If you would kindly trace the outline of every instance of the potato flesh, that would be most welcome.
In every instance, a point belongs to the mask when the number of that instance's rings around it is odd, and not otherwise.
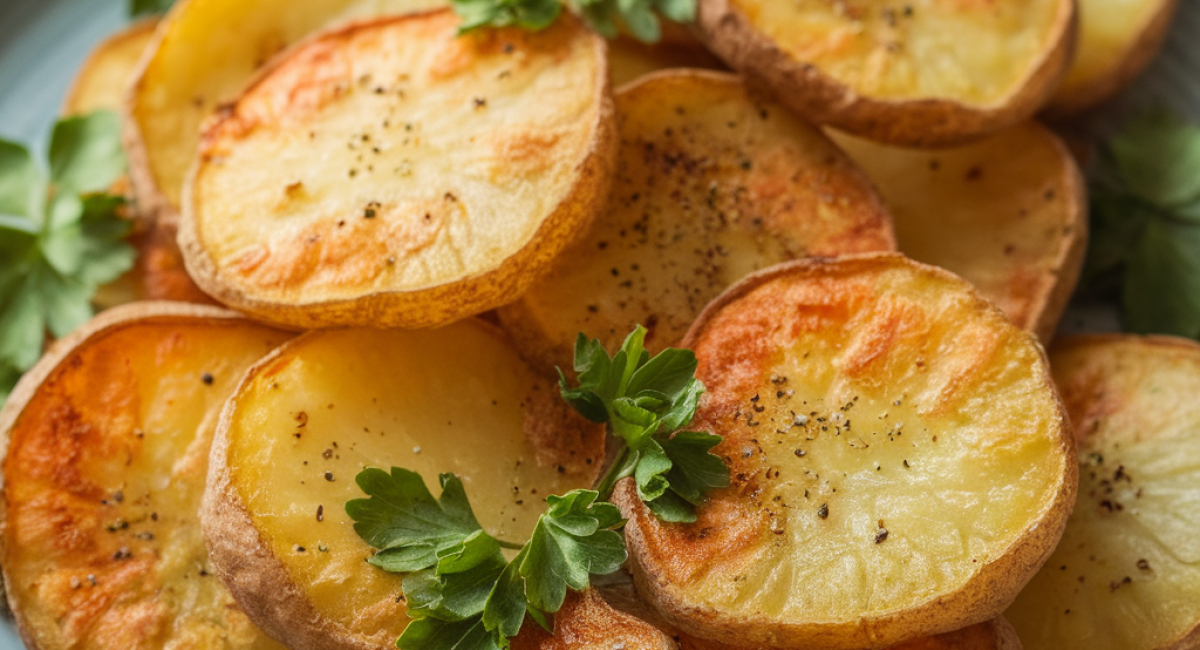
[[[1113,337],[1067,345],[1051,355],[1056,377],[1081,438],[1079,451],[1080,495],[1058,548],[1007,613],[1028,649],[1146,650],[1195,647],[1195,640],[1180,646],[1170,645],[1200,624],[1200,481],[1200,406],[1194,397],[1200,390],[1200,349],[1189,343],[1160,344],[1131,337]]]
[[[629,36],[621,36],[608,43],[608,60],[610,75],[614,88],[633,81],[641,76],[661,69],[678,68],[695,68],[721,70],[726,69],[723,63],[712,54],[698,40],[686,33],[674,40],[664,39],[656,43],[643,43]]]
[[[40,648],[282,648],[250,624],[209,566],[197,516],[207,468],[208,450],[221,406],[247,368],[289,335],[239,321],[233,324],[133,325],[89,343],[69,357],[41,388],[16,422],[5,467],[7,508],[4,563],[12,605],[18,611],[28,638]]]
[[[590,479],[540,464],[523,431],[529,390],[537,380],[504,339],[480,322],[464,321],[443,329],[417,332],[346,330],[308,336],[260,371],[242,391],[230,424],[228,462],[235,488],[260,534],[319,614],[357,634],[373,635],[384,629],[395,639],[408,623],[399,597],[401,577],[364,563],[372,551],[354,531],[343,507],[346,501],[365,496],[353,480],[364,467],[403,467],[420,473],[436,496],[438,473],[454,472],[462,479],[477,518],[489,533],[505,541],[524,542],[545,507],[544,496],[587,486]]]
[[[726,437],[717,450],[731,467],[732,487],[712,494],[695,525],[667,527],[651,517],[639,523],[647,541],[640,559],[679,603],[721,616],[792,625],[858,622],[942,600],[941,606],[953,610],[955,593],[1039,526],[1056,526],[1046,520],[1066,482],[1063,422],[1038,348],[956,279],[926,270],[915,272],[896,258],[867,258],[791,280],[781,270],[713,313],[689,337],[701,363],[697,374],[710,390],[693,425]],[[940,623],[913,619],[908,634]],[[865,631],[876,645],[888,640]],[[819,637],[830,648],[834,638]]]
[[[1074,60],[1056,97],[1069,102],[1073,94],[1104,82],[1105,77],[1117,73],[1134,50],[1140,45],[1145,32],[1162,10],[1172,0],[1079,0],[1080,22],[1079,42]]]
[[[455,39],[459,17],[448,11],[408,19],[384,21],[325,38],[298,52],[242,97],[230,116],[206,135],[191,206],[198,236],[224,283],[257,298],[304,304],[357,297],[378,290],[411,291],[444,285],[490,271],[531,242],[541,225],[575,187],[577,168],[590,153],[596,129],[603,64],[594,40],[575,21],[561,20],[545,31],[489,30]]]
[[[194,160],[202,121],[219,106],[233,99],[240,92],[256,69],[281,50],[324,25],[369,16],[413,12],[444,5],[444,0],[287,0],[246,2],[242,0],[191,0],[171,13],[162,41],[136,85],[130,111],[140,132],[150,172],[158,189],[172,207],[178,209],[182,187]]]
[[[1048,341],[1058,317],[1052,313],[1042,326],[1048,300],[1060,282],[1073,284],[1078,272],[1077,260],[1068,260],[1066,252],[1081,238],[1084,226],[1081,173],[1059,139],[1039,124],[1028,122],[967,146],[929,151],[895,148],[835,132],[831,134],[875,182],[893,215],[899,249],[912,258],[950,270],[971,282],[1021,328],[1038,332]]]
[[[155,31],[155,21],[145,21],[134,25],[108,39],[93,51],[75,79],[63,109],[65,115],[85,114],[97,110],[121,111],[126,92],[143,52],[152,41]]]
[[[783,3],[771,0],[735,0],[730,4],[746,15],[751,24],[797,61],[807,62],[861,94],[880,99],[900,100],[930,98],[946,99],[979,105],[997,104],[1021,86],[1049,48],[1061,15],[1061,0],[929,0],[901,3],[884,0],[797,0]]]
[[[519,302],[500,311],[507,326],[535,330],[538,349],[556,348],[555,364],[570,367],[570,343],[580,330],[614,349],[636,323],[648,327],[647,346],[652,352],[678,343],[701,309],[727,287],[755,270],[804,255],[833,256],[848,253],[893,250],[894,244],[889,219],[868,180],[817,129],[797,119],[777,105],[751,97],[736,76],[682,70],[657,76],[623,90],[617,98],[621,138],[618,172],[608,204],[587,233]]]

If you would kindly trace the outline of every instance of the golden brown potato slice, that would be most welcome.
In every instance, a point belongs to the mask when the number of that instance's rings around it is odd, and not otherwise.
[[[183,183],[194,160],[203,120],[219,107],[235,99],[257,69],[277,53],[323,26],[363,17],[413,12],[446,5],[443,0],[200,0],[183,0],[174,7],[154,44],[154,52],[144,62],[127,100],[125,139],[139,206],[173,220],[178,212]]]
[[[1079,277],[1086,245],[1086,187],[1078,167],[1064,143],[1045,127],[1030,121],[969,145],[934,151],[909,150],[882,145],[834,132],[830,135],[871,176],[892,213],[900,250],[911,258],[948,269],[968,280],[1022,328],[1035,332],[1044,343],[1050,340]]]
[[[125,95],[137,69],[138,63],[146,49],[153,41],[157,20],[150,19],[140,21],[106,39],[94,49],[78,72],[65,100],[62,112],[66,115],[83,114],[102,109],[117,111],[122,108]]]
[[[307,328],[348,324],[414,328],[442,325],[512,300],[547,269],[554,256],[587,226],[606,195],[617,147],[603,41],[568,14],[538,33],[516,28],[480,30],[456,38],[459,16],[447,10],[357,24],[315,39],[279,61],[206,131],[184,205],[179,239],[189,271],[203,289],[221,301],[272,322]]]
[[[1006,613],[1030,650],[1185,650],[1200,647],[1200,401],[1200,345],[1183,339],[1110,335],[1071,338],[1059,342],[1051,352],[1051,364],[1078,438],[1079,496],[1058,548]]]
[[[614,349],[636,323],[648,327],[646,343],[652,353],[678,343],[700,310],[724,289],[754,270],[801,256],[895,250],[890,218],[866,177],[818,130],[777,105],[752,96],[736,76],[712,71],[662,71],[622,90],[617,97],[621,144],[617,175],[607,206],[588,232],[517,302],[500,310],[501,318],[528,357],[545,366],[571,367],[572,343],[580,330]]]
[[[698,25],[709,47],[735,69],[773,89],[780,101],[814,121],[879,141],[908,146],[944,145],[963,142],[1025,119],[1037,111],[1056,88],[1070,60],[1075,36],[1075,4],[1073,0],[1006,0],[1002,2],[935,0],[919,3],[892,3],[870,0],[776,2],[771,0],[700,0]]]
[[[1080,29],[1075,57],[1062,84],[1048,106],[1048,110],[1057,115],[1068,115],[1094,106],[1111,97],[1133,80],[1158,52],[1167,34],[1179,0],[1079,0]]]
[[[887,650],[1022,650],[1023,646],[1011,624],[1001,616],[994,619],[958,630],[929,637],[923,637],[892,646]],[[736,647],[695,638],[685,635],[679,635],[680,650],[751,650],[751,647],[743,646]],[[758,646],[754,646],[755,650],[767,650]]]
[[[663,524],[649,512],[626,480],[614,495],[627,518],[626,538],[640,592],[673,624],[696,635],[730,644],[831,650],[876,649],[957,629],[998,616],[1052,551],[1074,499],[1077,478],[1072,437],[1040,347],[964,281],[944,271],[896,255],[881,254],[783,264],[753,275],[708,306],[684,340],[700,359],[697,375],[708,389],[692,426],[725,437],[715,450],[731,468],[731,487],[712,493],[692,525]]]
[[[164,303],[139,303],[110,310],[61,342],[24,377],[0,415],[0,430],[9,439],[4,468],[3,566],[8,596],[26,644],[44,650],[75,648],[124,649],[283,649],[251,624],[210,568],[197,516],[205,478],[210,443],[221,407],[248,367],[291,335],[253,323],[238,314],[213,308]]]
[[[596,590],[590,589],[581,593],[569,592],[562,608],[554,617],[554,635],[549,634],[537,625],[527,623],[511,642],[512,650],[679,650],[679,644],[665,632],[638,617],[615,608]]]
[[[695,68],[721,70],[726,69],[723,63],[707,50],[704,45],[695,39],[681,36],[673,40],[663,39],[657,43],[643,43],[629,36],[622,36],[609,42],[608,47],[610,77],[615,88],[630,82],[641,76],[661,69],[672,68]]]
[[[472,318],[441,329],[424,331],[342,330],[310,333],[283,347],[253,369],[230,402],[219,425],[203,512],[204,529],[215,567],[254,622],[292,648],[389,648],[407,624],[399,577],[363,562],[373,552],[354,531],[343,504],[363,496],[354,479],[364,467],[403,467],[420,473],[432,487],[439,473],[452,472],[461,477],[477,517],[489,533],[504,539],[525,540],[545,507],[543,497],[590,485],[603,460],[604,431],[591,423],[567,432],[557,428],[559,446],[550,457],[528,440],[555,420],[560,399],[545,389],[498,329]]]

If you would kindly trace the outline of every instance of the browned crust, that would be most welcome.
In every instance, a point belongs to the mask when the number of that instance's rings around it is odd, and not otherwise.
[[[1078,283],[1085,259],[1089,238],[1088,213],[1088,194],[1086,181],[1073,155],[1063,140],[1044,126],[1037,124],[1062,158],[1064,171],[1063,187],[1068,194],[1067,202],[1068,210],[1063,228],[1066,235],[1052,267],[1056,276],[1048,292],[1033,303],[1037,314],[1036,322],[1025,324],[1045,346],[1052,340],[1062,316]]]
[[[1094,79],[1092,84],[1073,89],[1069,94],[1059,93],[1054,95],[1044,110],[1050,119],[1065,118],[1093,107],[1107,100],[1131,83],[1153,60],[1161,48],[1169,31],[1179,0],[1163,0],[1159,9],[1124,56],[1120,65],[1106,74]]]
[[[773,90],[778,100],[812,121],[885,143],[916,147],[948,146],[969,141],[1030,117],[1040,109],[1057,88],[1066,72],[1074,51],[1078,20],[1075,1],[1061,2],[1054,30],[1053,46],[1031,70],[1017,90],[993,105],[971,105],[944,99],[882,100],[862,95],[808,63],[797,60],[753,27],[747,17],[728,0],[702,0],[699,4],[698,25],[701,36],[712,50],[732,67],[746,76],[749,82]]]
[[[303,303],[285,303],[255,298],[226,283],[219,268],[204,247],[194,213],[194,180],[202,168],[197,160],[183,189],[182,210],[178,240],[189,274],[202,290],[220,302],[246,312],[266,322],[285,327],[309,329],[337,326],[361,326],[416,329],[434,327],[498,307],[524,292],[534,280],[546,273],[561,250],[588,226],[606,197],[615,167],[619,142],[607,63],[607,45],[601,37],[592,35],[594,54],[598,62],[595,101],[598,108],[593,128],[592,147],[577,169],[578,179],[553,212],[545,217],[531,240],[497,267],[483,273],[441,285],[413,291],[379,291],[353,298]],[[350,24],[310,37],[269,62],[243,93],[249,93],[286,60],[286,54],[321,38],[344,35],[382,23],[416,20],[451,10],[443,9]],[[201,139],[200,150],[213,138],[223,120],[210,121]]]
[[[527,622],[516,637],[512,638],[511,650],[597,650],[622,647],[626,650],[677,650],[677,645],[664,631],[631,614],[613,607],[604,596],[595,589],[590,588],[583,592],[569,592],[561,609],[554,616],[554,635],[550,634],[535,624]]]
[[[102,313],[69,335],[55,342],[35,366],[23,375],[0,412],[0,447],[6,455],[11,431],[16,425],[24,409],[35,396],[39,387],[80,347],[97,338],[143,323],[166,324],[184,321],[239,321],[253,323],[242,314],[217,307],[174,302],[137,302],[119,306]],[[19,607],[12,609],[18,631],[27,647],[36,650],[39,646],[29,632],[28,622]],[[7,555],[7,498],[0,498],[0,555]],[[9,602],[14,602],[8,567],[3,567],[5,595]],[[0,482],[4,481],[3,464],[0,464]]]
[[[1043,384],[1055,397],[1062,432],[1060,450],[1065,474],[1052,501],[1047,505],[1031,529],[959,588],[912,607],[847,622],[785,623],[764,615],[733,617],[693,605],[680,598],[653,560],[644,529],[653,524],[654,515],[641,503],[631,479],[622,480],[612,497],[628,520],[625,530],[631,569],[639,591],[673,625],[701,636],[731,644],[751,643],[805,650],[875,650],[918,637],[950,632],[1000,616],[1024,585],[1024,577],[1032,576],[1049,557],[1062,534],[1077,494],[1078,476],[1074,442],[1065,409],[1052,380],[1043,350],[1031,333],[1022,333],[1042,358]],[[709,304],[695,322],[682,343],[684,348],[693,348],[700,336],[720,312],[763,284],[788,275],[819,276],[835,268],[843,272],[876,268],[880,265],[905,266],[959,286],[975,300],[978,309],[992,312],[1007,322],[1001,311],[964,280],[943,269],[914,262],[900,254],[878,253],[842,257],[835,260],[807,259],[781,264],[750,275]],[[914,621],[927,621],[918,628]]]
[[[359,636],[319,613],[290,577],[285,566],[272,552],[269,544],[254,524],[231,479],[230,470],[226,462],[230,443],[229,428],[241,396],[257,374],[306,340],[308,336],[301,336],[276,349],[248,371],[221,413],[210,454],[208,477],[200,508],[201,526],[209,556],[215,571],[251,621],[268,635],[295,650],[384,650],[394,647],[394,641],[382,632],[370,638]]]

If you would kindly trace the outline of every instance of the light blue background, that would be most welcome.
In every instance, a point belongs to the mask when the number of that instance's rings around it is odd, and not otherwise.
[[[0,0],[0,138],[26,143],[40,153],[66,91],[76,71],[92,47],[106,36],[127,23],[124,0]],[[1166,104],[1196,119],[1200,117],[1200,1],[1181,0],[1178,16],[1163,54],[1123,97],[1115,108],[1097,117],[1098,126],[1103,128],[1130,106]],[[1074,324],[1070,313],[1064,323],[1064,329],[1108,329],[1109,318],[1076,312]],[[0,650],[21,650],[23,646],[9,624],[0,624]]]

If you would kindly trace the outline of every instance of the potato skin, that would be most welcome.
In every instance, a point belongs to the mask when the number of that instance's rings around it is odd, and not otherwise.
[[[650,532],[664,527],[638,498],[634,481],[627,479],[618,484],[612,499],[627,517],[626,538],[631,558],[630,564],[638,589],[670,624],[700,636],[733,645],[758,645],[799,650],[880,649],[916,638],[950,632],[1000,616],[1027,580],[1046,561],[1061,536],[1075,498],[1078,482],[1074,440],[1069,434],[1066,412],[1045,367],[1040,381],[1047,394],[1053,397],[1060,436],[1053,444],[1057,447],[1055,456],[1064,459],[1062,479],[1031,528],[959,587],[913,606],[846,621],[781,622],[777,617],[765,614],[731,616],[688,600],[683,590],[671,581],[663,565],[686,550],[651,541]],[[831,260],[808,259],[782,264],[760,271],[725,292],[705,309],[684,340],[683,346],[695,350],[709,327],[723,309],[773,279],[795,275],[816,278],[889,267],[905,266],[938,281],[954,283],[972,296],[976,309],[991,313],[989,318],[1006,320],[995,306],[957,276],[938,268],[916,263],[896,254],[862,254]],[[744,522],[745,530],[721,531],[735,546],[753,535],[753,513],[738,500],[726,500],[707,524],[704,516],[715,510],[710,503],[700,508],[701,523],[688,525],[717,528],[719,522]],[[1045,365],[1045,356],[1033,336],[1025,332],[1029,344]],[[704,400],[697,418],[703,420]]]
[[[591,129],[590,149],[571,171],[576,180],[554,209],[545,216],[531,239],[492,267],[473,275],[419,289],[391,289],[384,287],[343,296],[320,296],[307,300],[287,301],[271,296],[272,288],[237,281],[229,270],[219,267],[205,245],[198,216],[196,186],[206,170],[204,162],[219,138],[249,126],[239,126],[238,104],[209,126],[201,139],[200,160],[184,190],[179,242],[190,275],[205,292],[221,302],[270,323],[286,327],[308,329],[337,326],[363,326],[414,329],[434,327],[486,311],[512,300],[549,269],[557,254],[583,230],[604,204],[615,165],[618,141],[606,60],[606,44],[599,36],[591,35],[593,55],[599,64],[593,102],[597,108]],[[382,20],[378,23],[409,21],[434,22],[449,14],[449,10],[441,10]],[[360,23],[313,37],[308,45],[324,39],[346,37],[377,23]],[[254,92],[275,71],[283,67],[289,59],[283,55],[261,73],[257,82],[249,87],[243,97]],[[577,19],[563,18],[576,22],[568,29],[582,29]]]
[[[945,99],[882,100],[859,94],[845,84],[818,70],[816,66],[799,61],[756,30],[744,14],[728,0],[700,0],[697,22],[701,36],[708,46],[731,67],[746,76],[748,82],[772,91],[779,101],[815,123],[827,125],[880,142],[911,147],[937,147],[963,143],[1030,117],[1044,105],[1065,74],[1074,50],[1078,23],[1075,2],[1065,3],[1059,16],[1054,44],[1015,92],[996,105],[972,105]]]
[[[384,630],[369,639],[353,634],[317,612],[290,577],[284,565],[271,551],[270,546],[255,527],[230,478],[230,470],[225,461],[229,448],[228,422],[236,408],[236,395],[241,392],[240,388],[223,410],[211,453],[207,486],[201,504],[200,516],[206,544],[217,574],[249,617],[266,633],[294,650],[382,650],[394,648],[394,640]],[[258,367],[266,367],[279,358],[280,350],[261,361]],[[270,599],[258,597],[264,593],[276,594]]]

